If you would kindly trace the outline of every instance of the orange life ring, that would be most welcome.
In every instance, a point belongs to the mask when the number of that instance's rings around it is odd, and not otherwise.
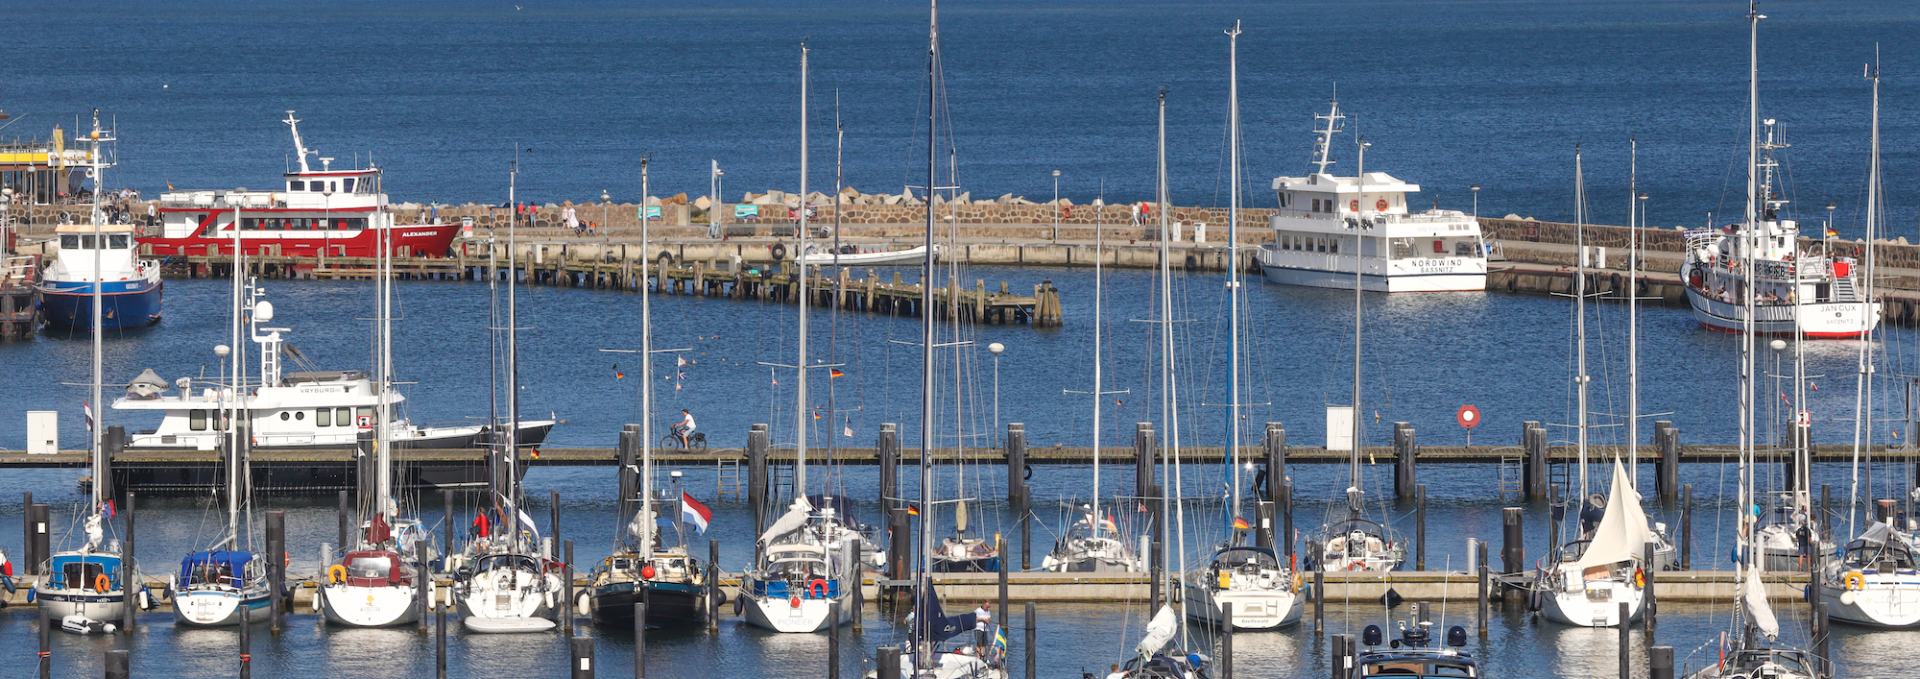
[[[1350,562],[1350,563],[1346,570],[1352,571],[1363,570],[1367,567],[1364,562]]]
[[[96,576],[93,585],[96,592],[105,593],[111,589],[111,583],[109,577],[103,573]]]
[[[1843,582],[1845,590],[1863,590],[1866,581],[1863,574],[1859,572],[1849,572],[1843,577]]]
[[[823,578],[816,578],[809,582],[808,589],[809,595],[816,598],[822,598],[826,596],[828,591],[828,583]]]
[[[334,564],[327,569],[327,574],[330,582],[337,584],[343,583],[346,580],[347,572],[346,568],[340,564]]]
[[[1388,202],[1383,199],[1379,199],[1376,203],[1376,211],[1386,211],[1388,208]]]
[[[1358,200],[1351,200],[1350,203],[1350,211],[1359,212],[1359,204]]]

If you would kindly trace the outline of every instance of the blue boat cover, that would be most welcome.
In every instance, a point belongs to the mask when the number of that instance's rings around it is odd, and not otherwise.
[[[196,565],[225,566],[233,573],[242,573],[244,565],[251,561],[255,557],[251,553],[239,551],[200,551],[190,555],[182,560],[180,575],[186,577],[191,575]]]

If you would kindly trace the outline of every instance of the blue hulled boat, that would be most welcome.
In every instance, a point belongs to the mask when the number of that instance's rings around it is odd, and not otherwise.
[[[140,260],[135,249],[133,227],[128,225],[66,225],[57,227],[55,241],[57,258],[44,272],[40,286],[42,316],[49,329],[92,331],[94,286],[101,286],[101,330],[118,330],[145,327],[161,320],[162,284],[158,260]]]

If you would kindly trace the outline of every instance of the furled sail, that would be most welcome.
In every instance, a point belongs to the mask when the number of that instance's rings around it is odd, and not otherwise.
[[[1143,657],[1149,658],[1163,649],[1178,631],[1179,616],[1171,606],[1163,605],[1147,626],[1146,635],[1134,649]]]
[[[763,544],[767,543],[774,539],[797,530],[806,524],[812,511],[812,506],[802,497],[795,499],[788,512],[775,521],[764,533],[759,536],[758,541]]]
[[[1769,640],[1777,639],[1780,631],[1779,623],[1767,600],[1759,569],[1753,569],[1748,572],[1743,588],[1742,598],[1750,621],[1754,628]]]
[[[1647,519],[1641,507],[1641,498],[1620,460],[1615,458],[1614,473],[1607,508],[1578,564],[1581,569],[1629,561],[1640,557],[1645,546],[1653,540]]]

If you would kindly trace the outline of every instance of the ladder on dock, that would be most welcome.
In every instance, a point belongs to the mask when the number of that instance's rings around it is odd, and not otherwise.
[[[742,458],[721,456],[716,461],[716,499],[724,498],[730,495],[737,501],[744,499],[745,492],[742,468],[744,464]]]
[[[1516,497],[1524,497],[1524,472],[1525,458],[1524,448],[1517,446],[1509,446],[1496,449],[1500,462],[1497,491],[1500,498],[1504,501],[1508,492],[1513,492]]]

